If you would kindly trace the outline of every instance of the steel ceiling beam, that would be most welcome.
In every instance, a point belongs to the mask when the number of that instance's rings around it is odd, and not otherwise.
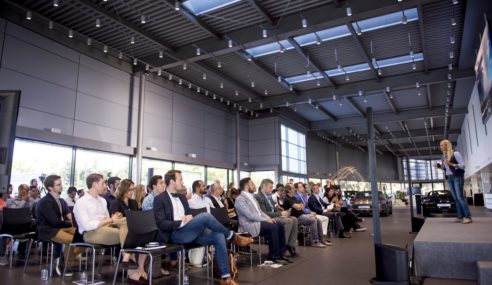
[[[301,46],[291,37],[290,36],[287,40],[294,48],[298,54],[302,56],[305,60],[309,60],[309,61],[318,73],[319,72],[328,83],[336,88],[336,84],[335,83],[324,71],[316,61],[312,58],[310,56],[305,50],[303,50]]]
[[[417,139],[420,138],[425,138],[428,136],[441,136],[443,132],[444,128],[434,128],[436,129],[426,131],[425,129],[416,129],[412,130],[412,137]],[[399,131],[401,132],[392,132],[392,137],[389,132],[380,134],[379,137],[381,140],[385,140],[402,139],[408,138],[408,134],[405,132]],[[448,134],[461,134],[461,130],[459,129],[452,129],[448,131]]]
[[[175,11],[184,17],[190,22],[192,23],[203,31],[210,35],[214,38],[217,39],[221,39],[221,35],[211,27],[202,20],[196,16],[184,6],[182,5],[181,1],[168,0],[164,0],[163,3],[167,6],[173,10],[175,10],[176,1],[180,7],[179,11]]]
[[[364,57],[365,58],[367,63],[377,79],[379,80],[380,78],[375,67],[374,66],[370,57],[364,47],[359,37],[356,33],[351,23],[347,23],[346,27],[347,26],[356,45],[359,51]]]
[[[337,96],[342,97],[356,97],[359,89],[364,89],[367,98],[373,95],[380,95],[385,86],[390,86],[392,90],[407,89],[411,89],[415,88],[415,82],[420,82],[420,84],[434,84],[448,82],[447,77],[448,71],[447,67],[430,71],[426,74],[424,71],[385,77],[381,78],[379,82],[373,79],[355,82],[341,85],[336,89]],[[293,96],[290,94],[272,95],[267,97],[264,102],[270,106],[282,106],[286,100],[292,103],[301,103],[306,102],[310,99],[317,101],[329,100],[327,94],[331,94],[335,91],[334,87],[323,87],[299,92],[299,96]],[[471,78],[475,78],[475,73],[473,69],[467,69],[465,70],[456,70],[453,74],[453,80],[458,80]]]
[[[206,59],[226,54],[232,53],[238,50],[245,49],[275,42],[279,40],[325,29],[346,24],[347,20],[346,12],[344,6],[336,8],[333,3],[326,1],[324,5],[301,11],[305,17],[309,19],[311,25],[307,28],[301,28],[299,24],[299,14],[297,13],[283,17],[282,21],[282,25],[277,25],[272,29],[270,34],[275,35],[267,38],[259,38],[257,25],[251,26],[228,33],[222,40],[212,39],[207,39],[188,45],[180,47],[177,52],[178,57],[184,59],[188,62],[192,62]],[[402,2],[400,7],[396,1],[380,0],[353,0],[349,2],[353,11],[357,11],[357,15],[359,19],[363,19],[370,18],[398,11],[402,9],[412,8],[419,4],[426,4],[436,2],[440,0],[410,0]],[[195,45],[199,46],[210,53],[198,56],[194,53]],[[180,65],[179,61],[161,66],[164,70]],[[234,48],[228,48],[228,39],[234,40]]]
[[[427,103],[429,110],[432,110],[432,99],[431,95],[430,84],[428,84],[426,85],[427,93]]]
[[[333,121],[337,121],[338,119],[338,118],[321,105],[319,104],[316,105],[312,103],[307,103],[310,105],[314,108],[328,117]]]
[[[362,109],[357,106],[351,97],[345,97],[345,98],[348,103],[361,117],[365,118],[366,116]]]
[[[256,0],[247,0],[248,4],[258,12],[270,25],[274,26],[276,23],[276,22],[273,16]]]
[[[423,5],[419,4],[417,6],[417,10],[419,21],[418,20],[420,39],[422,48],[423,58],[424,71],[428,73],[428,62],[427,57],[428,53],[425,37],[424,31],[424,27],[422,10],[422,6]]]
[[[384,96],[393,112],[397,114],[399,112],[394,101],[392,100],[395,100],[391,98],[390,92],[384,91]]]
[[[433,110],[429,110],[426,108],[420,109],[406,110],[402,111],[397,114],[393,113],[394,112],[377,113],[374,114],[374,123],[379,124],[389,122],[397,122],[401,120],[410,120],[427,118],[436,117],[443,117],[445,108],[441,106],[442,107],[437,107]],[[349,127],[357,125],[362,125],[366,122],[359,117],[351,117],[347,118],[340,118],[335,122],[328,120],[311,122],[311,130],[315,131],[320,130],[326,130]],[[467,108],[456,108],[449,111],[449,115],[467,114]]]

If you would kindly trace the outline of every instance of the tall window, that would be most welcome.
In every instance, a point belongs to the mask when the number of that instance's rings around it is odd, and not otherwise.
[[[14,187],[13,192],[16,193],[17,189],[20,184],[29,184],[32,178],[38,179],[39,187],[43,186],[39,178],[43,174],[47,175],[54,174],[61,176],[64,190],[68,188],[70,182],[70,178],[72,154],[72,148],[45,143],[34,142],[17,139],[16,138],[14,148],[13,163],[12,168],[11,183]]]
[[[439,160],[427,160],[409,159],[410,173],[412,181],[423,180],[438,180],[443,179],[443,171],[435,167]],[[406,157],[402,161],[403,165],[402,166],[404,179],[407,180],[407,168]]]
[[[281,125],[281,143],[282,165],[282,170],[289,172],[303,174],[307,174],[306,151],[306,140],[305,135],[295,130],[285,126],[286,125]]]
[[[129,178],[129,156],[117,154],[107,153],[96,151],[85,150],[77,149],[76,154],[76,162],[75,169],[74,186],[78,188],[82,188],[86,189],[87,187],[85,180],[88,175],[92,173],[98,173],[102,175],[106,178],[113,176],[117,176],[123,179]]]
[[[273,181],[274,183],[273,187],[275,187],[276,183],[276,178],[275,171],[255,171],[250,173],[250,177],[253,181],[255,184],[257,188],[258,191],[262,180],[265,179],[269,179]]]
[[[154,175],[161,175],[164,179],[164,175],[168,172],[166,171],[172,170],[172,162],[168,161],[157,160],[151,159],[142,159],[142,164],[141,183],[145,185],[149,183],[149,178]]]
[[[221,186],[225,189],[227,189],[227,169],[208,167],[207,168],[207,179],[206,184],[208,185],[212,184],[215,180],[219,180],[221,184]]]
[[[205,181],[205,168],[204,166],[189,164],[179,163],[175,163],[175,168],[176,170],[180,170],[182,173],[183,180],[184,186],[186,186],[188,192],[192,192],[192,185],[195,180],[200,180]]]

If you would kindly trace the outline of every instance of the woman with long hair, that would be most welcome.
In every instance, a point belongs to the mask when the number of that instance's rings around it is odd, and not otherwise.
[[[467,224],[472,222],[470,210],[469,210],[466,199],[464,197],[464,193],[463,189],[464,183],[464,169],[465,165],[462,156],[459,152],[454,150],[450,140],[442,140],[440,143],[440,148],[443,154],[441,160],[441,164],[437,164],[437,167],[443,170],[448,180],[448,184],[456,204],[457,214],[456,222],[460,222],[464,224]]]
[[[138,209],[141,209],[143,201],[146,196],[146,190],[144,185],[140,184],[135,187],[135,193],[134,198],[138,205]]]
[[[116,198],[110,206],[110,216],[119,211],[123,216],[126,216],[126,211],[129,210],[134,211],[139,210],[138,203],[134,199],[135,185],[132,180],[128,179],[123,179],[117,189],[116,194]]]

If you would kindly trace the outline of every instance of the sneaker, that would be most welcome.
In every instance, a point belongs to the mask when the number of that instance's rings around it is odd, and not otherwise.
[[[363,232],[367,230],[367,228],[363,227],[359,227],[361,228],[358,228],[354,231],[359,232]]]
[[[472,219],[470,218],[464,218],[462,222],[463,224],[467,224],[472,223]]]
[[[332,246],[332,243],[330,241],[326,240],[322,240],[319,242],[326,246]]]
[[[327,246],[325,245],[320,242],[316,242],[312,244],[312,247],[323,248],[324,248]]]
[[[4,257],[0,258],[0,266],[4,266],[9,264],[9,260],[7,256],[2,256]]]
[[[463,219],[460,219],[458,218],[456,219],[452,222],[458,223],[462,223],[463,221]]]

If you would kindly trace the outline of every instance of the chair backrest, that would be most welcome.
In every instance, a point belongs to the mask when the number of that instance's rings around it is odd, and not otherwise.
[[[23,225],[30,224],[32,220],[31,210],[29,206],[24,208],[4,208],[3,211],[3,225],[18,226]]]
[[[229,226],[230,220],[227,211],[228,210],[224,207],[220,208],[211,208],[211,213],[222,225]]]
[[[153,210],[149,210],[145,211],[126,211],[126,217],[128,229],[128,234],[125,240],[124,248],[132,248],[140,246],[143,246],[148,243],[156,241],[158,232],[158,228],[156,224],[154,212]]]
[[[205,208],[191,209],[190,208],[192,216],[195,216],[201,213],[207,212],[207,208],[203,207]]]

